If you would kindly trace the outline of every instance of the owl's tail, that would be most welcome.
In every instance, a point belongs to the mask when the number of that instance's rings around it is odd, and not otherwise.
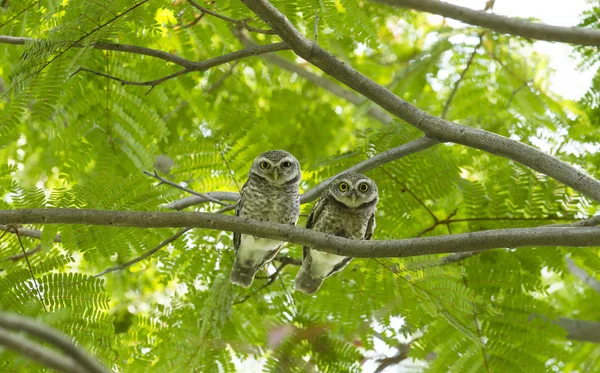
[[[295,282],[295,289],[302,292],[310,295],[316,293],[319,289],[323,282],[325,278],[314,278],[310,272],[310,270],[305,268],[304,264],[300,269],[296,277]]]
[[[237,259],[236,259],[233,266],[230,277],[232,283],[246,288],[250,287],[254,279],[255,275],[259,268],[253,267],[242,267]]]

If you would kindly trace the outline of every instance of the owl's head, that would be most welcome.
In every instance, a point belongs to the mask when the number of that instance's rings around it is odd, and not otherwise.
[[[293,155],[286,151],[282,150],[272,150],[260,154],[254,161],[250,173],[267,180],[270,184],[281,185],[288,183],[299,183],[301,176],[300,166],[298,161]]]
[[[329,193],[333,198],[347,207],[354,208],[370,203],[377,203],[379,198],[377,186],[373,180],[361,174],[355,173],[348,173],[335,178],[329,185]]]

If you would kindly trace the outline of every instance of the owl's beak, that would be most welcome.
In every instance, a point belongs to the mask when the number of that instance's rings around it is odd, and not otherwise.
[[[357,196],[356,193],[353,193],[352,196],[352,203],[355,204]]]
[[[273,174],[273,178],[276,183],[278,176],[277,169],[274,169]]]

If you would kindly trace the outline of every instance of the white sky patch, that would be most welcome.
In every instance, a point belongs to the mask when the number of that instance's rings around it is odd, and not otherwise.
[[[535,50],[550,57],[549,66],[554,72],[550,80],[550,89],[565,98],[573,100],[577,100],[583,96],[588,89],[598,66],[582,72],[578,67],[577,59],[572,58],[574,49],[571,45],[563,43],[551,43],[537,40],[534,44]],[[493,13],[506,16],[524,18],[534,18],[551,25],[560,26],[575,26],[579,23],[581,14],[585,10],[590,9],[593,4],[587,4],[585,0],[571,0],[567,1],[561,0],[496,0]],[[447,2],[479,10],[483,9],[486,0],[446,0]],[[449,24],[453,26],[462,23],[448,20]]]

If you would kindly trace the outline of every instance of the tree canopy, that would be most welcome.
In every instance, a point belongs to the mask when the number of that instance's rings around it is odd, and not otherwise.
[[[514,19],[431,0],[270,0],[109,0],[0,1],[0,334],[0,371],[43,371],[192,372],[276,371],[359,372],[366,365],[380,371],[470,372],[600,372],[600,167],[600,70],[581,100],[569,101],[548,87],[552,73],[547,58],[532,47],[536,39],[571,43],[583,68],[594,68],[600,59],[600,8],[596,3],[583,13],[576,28],[555,27],[529,19]],[[230,216],[255,156],[270,149],[286,149],[302,164],[301,216],[296,228]],[[380,199],[373,241],[352,242],[303,229],[312,205],[332,177],[348,170],[363,172],[378,184]],[[273,262],[260,271],[250,289],[233,286],[228,279],[233,261],[232,231],[288,241]],[[327,280],[313,297],[293,290],[305,243],[328,243],[327,250],[356,257],[345,270]],[[34,319],[67,335],[65,340],[36,324],[18,315]],[[28,339],[14,331],[25,331],[39,339]]]

